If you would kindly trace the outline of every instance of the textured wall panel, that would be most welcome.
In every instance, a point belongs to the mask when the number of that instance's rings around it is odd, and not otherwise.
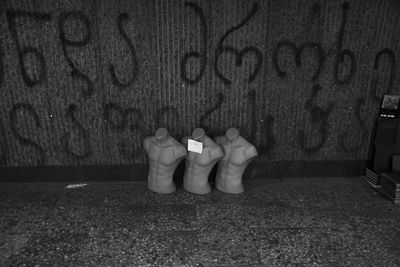
[[[210,136],[222,135],[228,127],[238,127],[243,136],[255,143],[261,153],[258,159],[276,162],[309,161],[368,160],[372,132],[382,95],[386,93],[399,94],[400,2],[364,0],[345,1],[311,0],[218,1],[94,0],[90,1],[74,0],[0,1],[0,166],[25,166],[52,165],[56,166],[138,164],[146,162],[141,140],[159,127],[167,127],[177,139],[187,135],[196,127],[204,127]]]

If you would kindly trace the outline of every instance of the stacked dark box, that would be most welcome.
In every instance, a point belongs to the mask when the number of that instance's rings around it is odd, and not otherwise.
[[[366,168],[364,177],[366,181],[370,183],[372,185],[370,186],[376,187],[374,188],[380,187],[381,183],[381,173],[379,172],[375,172],[368,168]]]
[[[400,153],[400,118],[384,118],[380,117],[377,122],[377,126],[376,133],[374,140],[374,150],[372,164],[372,170],[376,171],[385,172],[390,172],[391,170],[392,156],[397,154],[398,156]]]
[[[400,174],[398,173],[383,173],[382,175],[380,191],[389,198],[396,204],[400,204]]]
[[[400,155],[393,155],[392,158],[392,171],[390,172],[395,173],[400,173]]]

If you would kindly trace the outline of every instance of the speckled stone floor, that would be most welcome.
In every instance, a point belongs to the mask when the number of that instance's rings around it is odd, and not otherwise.
[[[161,195],[147,191],[145,182],[103,183],[92,183],[81,189],[65,189],[66,184],[60,183],[32,184],[0,184],[0,266],[400,266],[400,208],[374,191],[360,177],[344,178],[311,178],[305,179],[253,180],[245,181],[246,192],[239,195],[230,195],[214,190],[209,195],[199,196],[185,192],[180,186],[175,194]]]

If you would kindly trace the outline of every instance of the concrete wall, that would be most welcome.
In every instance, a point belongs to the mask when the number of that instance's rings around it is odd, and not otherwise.
[[[167,127],[177,139],[189,134],[196,127],[204,127],[210,136],[222,135],[228,127],[237,127],[243,135],[256,145],[261,154],[257,161],[302,167],[295,163],[362,162],[368,159],[372,134],[381,96],[386,93],[399,94],[400,0],[313,1],[307,0],[210,1],[152,0],[25,0],[2,0],[0,6],[0,166],[5,167],[56,166],[137,166],[147,163],[141,140],[159,127]]]

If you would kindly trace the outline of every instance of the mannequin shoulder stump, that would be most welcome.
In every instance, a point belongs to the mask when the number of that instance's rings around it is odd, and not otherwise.
[[[211,157],[216,159],[221,158],[224,156],[224,153],[221,147],[217,145],[214,149],[210,150]]]
[[[188,143],[189,136],[186,136],[181,139],[181,143],[186,147],[187,147]]]
[[[246,149],[246,154],[247,158],[250,158],[248,159],[256,157],[258,154],[258,153],[255,146],[253,145],[252,145]]]
[[[174,152],[175,152],[175,156],[178,158],[185,157],[187,155],[187,151],[185,147],[182,144],[178,143],[179,145],[180,146],[176,146]]]
[[[143,145],[145,150],[148,151],[148,150],[150,146],[151,141],[151,137],[146,137],[143,141]]]
[[[226,145],[227,145],[228,141],[226,136],[217,136],[219,137],[215,137],[215,143],[221,146]]]

